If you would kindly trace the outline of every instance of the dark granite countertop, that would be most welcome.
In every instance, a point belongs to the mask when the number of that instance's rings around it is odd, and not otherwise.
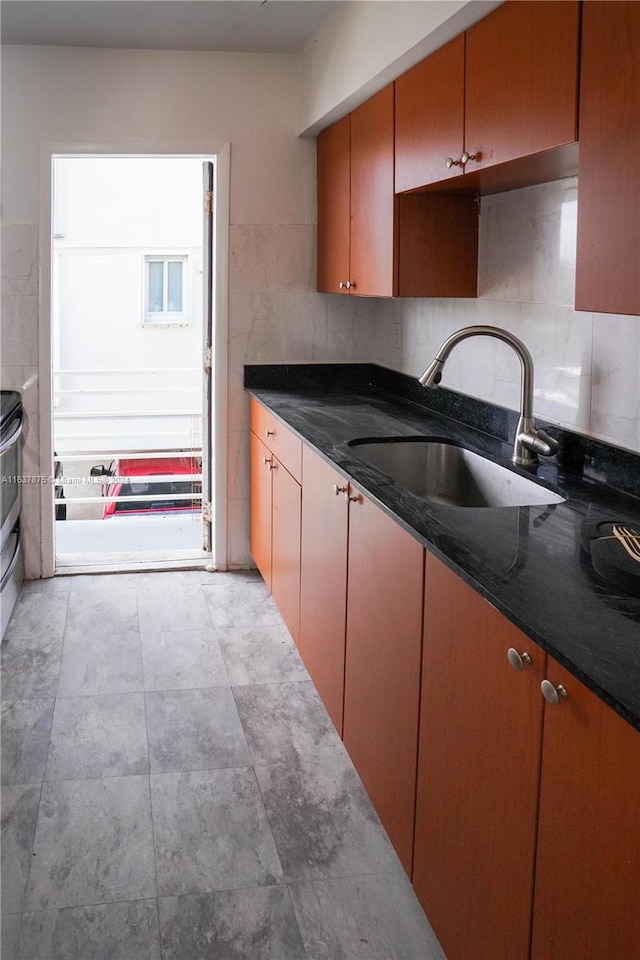
[[[371,364],[286,364],[245,366],[245,388],[440,559],[626,719],[640,730],[640,599],[610,585],[599,577],[581,546],[582,522],[618,519],[628,523],[640,523],[640,456],[537,421],[561,442],[560,454],[522,472],[563,494],[567,501],[550,506],[491,508],[439,507],[411,494],[356,456],[348,441],[366,437],[427,435],[453,440],[478,453],[509,466],[517,414],[443,389],[425,390],[413,379]]]

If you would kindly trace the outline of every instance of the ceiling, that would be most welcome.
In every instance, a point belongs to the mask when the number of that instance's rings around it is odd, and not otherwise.
[[[4,44],[44,45],[152,49],[236,51],[268,53],[296,53],[341,4],[332,0],[3,0],[1,7],[1,39]]]

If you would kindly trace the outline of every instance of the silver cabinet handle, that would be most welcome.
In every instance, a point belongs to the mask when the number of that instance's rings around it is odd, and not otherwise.
[[[333,487],[333,491],[336,496],[337,496],[341,493],[346,493],[348,488],[346,487],[348,486],[339,486],[338,484],[334,484]]]
[[[462,155],[460,159],[461,164],[464,165],[470,161],[479,159],[479,154],[470,154],[465,150]]]
[[[347,289],[354,289],[356,288],[356,284],[355,282],[347,281],[345,285]]]
[[[350,502],[361,502],[362,498],[360,494],[346,494],[346,499]]]
[[[271,458],[267,457],[263,457],[263,462],[265,465],[270,464],[271,464]]]
[[[349,285],[348,282],[339,281],[339,289],[348,289]]]
[[[533,662],[528,652],[524,651],[520,653],[514,648],[512,647],[508,649],[507,654],[509,663],[514,670],[519,671],[523,669],[525,665],[529,665]]]
[[[565,687],[560,684],[555,686],[550,680],[546,679],[541,682],[541,692],[547,702],[552,705],[557,705],[560,701],[561,698],[565,699],[568,697],[568,693]]]
[[[445,161],[445,166],[449,169],[454,166],[461,166],[463,161],[459,160],[455,160],[451,157],[448,157]]]

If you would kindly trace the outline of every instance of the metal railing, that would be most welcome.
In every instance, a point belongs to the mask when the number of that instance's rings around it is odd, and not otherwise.
[[[56,478],[55,506],[121,503],[157,503],[160,511],[163,503],[193,503],[200,509],[202,498],[202,473],[124,475],[118,465],[120,461],[183,458],[201,458],[202,408],[184,405],[201,396],[201,368],[173,368],[149,369],[132,368],[113,370],[54,369],[54,463],[62,465],[62,475]],[[65,476],[64,467],[72,464],[113,465],[118,474],[115,478],[107,474],[101,476],[79,475]],[[59,488],[83,485],[101,485],[102,493],[90,496],[59,496]],[[128,492],[109,495],[115,485],[145,484],[146,492],[141,494]],[[105,405],[97,404],[97,409],[87,409],[80,402],[84,396],[103,399]],[[151,492],[151,487],[169,483],[182,485],[175,492]],[[167,407],[167,394],[182,395],[182,404],[178,409]],[[114,398],[122,399],[131,395],[137,405],[125,405],[123,409],[115,409]],[[161,430],[158,421],[173,423],[184,420],[183,429]],[[88,426],[93,422],[97,428],[90,432],[81,432],[80,424]],[[135,385],[122,384],[122,377],[135,377]],[[143,395],[150,399],[147,408],[138,401]],[[113,422],[114,428],[109,432],[99,428]],[[64,430],[78,423],[79,430]],[[147,385],[140,387],[141,378],[147,378]],[[186,381],[181,384],[174,382],[177,376]],[[193,490],[183,490],[186,484],[192,484]],[[70,403],[72,409],[64,409]]]

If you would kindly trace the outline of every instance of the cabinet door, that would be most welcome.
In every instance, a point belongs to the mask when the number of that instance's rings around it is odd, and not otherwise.
[[[397,79],[395,83],[395,191],[399,192],[413,189],[460,175],[464,167],[459,163],[448,168],[446,164],[447,157],[459,162],[464,148],[464,52],[465,38],[463,33]]]
[[[640,734],[590,691],[550,658],[546,676],[555,684],[563,684],[569,695],[555,706],[545,705],[545,712],[532,954],[535,960],[629,960],[640,957]]]
[[[473,196],[432,193],[417,193],[397,196],[399,239],[398,266],[398,297],[477,297],[478,231],[478,204]]]
[[[271,589],[272,566],[271,559],[272,528],[271,523],[272,512],[271,491],[272,484],[271,477],[272,456],[269,451],[254,433],[250,433],[250,552],[269,589]]]
[[[640,4],[636,2],[605,2],[591,0],[583,5],[581,76],[578,226],[575,309],[640,315],[640,122]]]
[[[477,154],[479,158],[466,164],[466,172],[538,153],[576,140],[579,31],[579,3],[575,0],[509,0],[469,29],[466,38],[465,147],[469,154]]]
[[[424,548],[374,504],[359,495],[358,501],[350,503],[344,725],[344,742],[406,871],[411,874],[413,836],[420,671]]]
[[[395,231],[394,206],[394,101],[392,83],[351,113],[351,223],[350,272],[351,292],[371,296],[393,296],[395,291],[394,278]]]
[[[449,960],[512,960],[529,956],[529,950],[542,716],[543,712],[539,684],[544,675],[545,654],[466,584],[427,552],[426,565],[425,618],[413,885]],[[529,652],[532,662],[517,673],[508,662],[508,648]]]
[[[299,627],[300,583],[301,487],[274,456],[272,475],[272,561],[271,590],[273,598],[293,638],[297,643]]]
[[[337,730],[342,736],[343,720],[347,578],[347,543],[348,505],[344,493],[348,488],[347,481],[306,446],[303,451],[302,526],[300,627],[298,644],[301,656]]]
[[[350,117],[347,116],[320,133],[317,139],[317,203],[318,209],[317,290],[324,292],[348,294],[348,290],[344,284],[349,280],[350,272],[349,252],[350,236]]]
[[[300,483],[302,478],[302,441],[267,409],[252,396],[250,404],[250,429],[259,438],[285,467],[290,474]]]

